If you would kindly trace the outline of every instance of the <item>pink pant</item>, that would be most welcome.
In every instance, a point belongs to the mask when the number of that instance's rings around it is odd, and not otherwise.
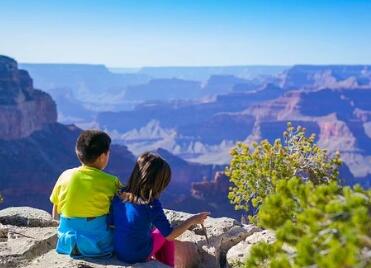
[[[175,242],[166,240],[164,236],[162,235],[158,229],[154,229],[152,233],[153,248],[149,258],[153,258],[169,266],[174,267],[175,249]]]

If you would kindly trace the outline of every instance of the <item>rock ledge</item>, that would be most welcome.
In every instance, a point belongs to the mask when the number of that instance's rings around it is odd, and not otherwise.
[[[13,267],[42,268],[46,267],[67,268],[83,268],[146,267],[167,267],[164,265],[155,261],[130,265],[121,262],[114,258],[106,259],[73,259],[68,256],[57,254],[54,249],[56,244],[57,237],[55,223],[52,219],[50,214],[42,210],[26,207],[18,207],[16,208],[8,208],[0,211],[0,267],[8,268]],[[227,267],[231,260],[229,250],[242,241],[245,242],[250,237],[250,244],[261,239],[266,240],[261,229],[253,225],[244,225],[233,219],[229,218],[213,218],[209,217],[204,223],[209,240],[208,245],[203,229],[199,226],[194,226],[183,234],[176,243],[177,254],[176,257],[176,267]],[[191,216],[191,214],[169,210],[165,210],[168,218],[173,225],[177,225],[182,221]],[[255,239],[256,234],[261,238]]]

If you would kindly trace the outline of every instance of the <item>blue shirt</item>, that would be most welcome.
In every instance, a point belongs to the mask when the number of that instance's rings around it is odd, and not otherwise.
[[[128,202],[123,202],[117,197],[115,197],[112,202],[112,222],[115,227],[114,230],[114,250],[118,258],[123,261],[128,263],[143,262],[147,260],[152,250],[152,240],[151,235],[153,225],[158,229],[164,237],[168,236],[173,230],[163,211],[160,201],[157,199],[148,204],[136,204]]]

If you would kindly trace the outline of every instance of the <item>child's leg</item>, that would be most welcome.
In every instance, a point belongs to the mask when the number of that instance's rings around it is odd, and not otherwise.
[[[150,257],[153,257],[157,260],[167,265],[174,267],[174,265],[175,245],[173,241],[169,241],[164,238],[158,229],[155,229],[152,233],[153,248]]]

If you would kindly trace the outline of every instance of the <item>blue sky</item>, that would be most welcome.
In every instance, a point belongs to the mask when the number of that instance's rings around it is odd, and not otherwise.
[[[269,65],[315,64],[371,64],[371,0],[296,0],[250,0],[240,1],[236,0],[218,1],[149,0],[145,1],[105,0],[0,0],[0,53],[13,57],[22,62],[100,63],[113,67],[242,65],[260,64]]]

